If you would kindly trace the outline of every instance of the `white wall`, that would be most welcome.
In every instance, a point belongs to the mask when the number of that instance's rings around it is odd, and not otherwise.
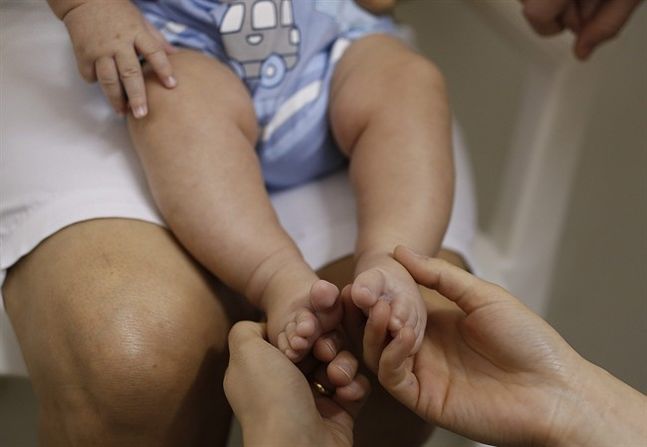
[[[578,172],[567,225],[562,238],[561,258],[555,266],[555,282],[547,317],[583,355],[647,394],[647,9],[644,4],[624,36],[601,51],[592,68],[601,68],[603,75],[603,86],[594,103],[589,131]]]
[[[565,230],[562,239],[547,316],[570,343],[586,357],[643,391],[647,391],[647,297],[647,8],[643,5],[617,40],[604,46],[587,65],[591,73],[598,72],[604,79],[595,99],[578,169]],[[481,225],[486,228],[491,225],[492,210],[510,138],[525,69],[528,61],[508,35],[491,30],[480,19],[476,9],[466,7],[462,0],[411,0],[402,4],[397,16],[417,29],[421,50],[440,66],[448,80],[455,112],[461,122],[474,162]],[[517,0],[470,0],[476,2]]]

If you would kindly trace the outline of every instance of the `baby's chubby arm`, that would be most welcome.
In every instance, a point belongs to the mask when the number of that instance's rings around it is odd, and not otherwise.
[[[145,20],[137,8],[128,0],[48,0],[49,5],[57,17],[63,21],[71,38],[80,74],[87,82],[99,82],[104,93],[117,114],[125,114],[128,106],[136,118],[144,117],[148,111],[143,75],[138,55],[144,57],[158,76],[163,85],[169,88],[175,87],[176,82],[167,54],[176,51],[165,40],[161,34]]]

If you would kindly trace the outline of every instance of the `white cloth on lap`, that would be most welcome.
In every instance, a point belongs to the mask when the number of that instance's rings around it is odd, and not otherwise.
[[[115,217],[138,219],[164,225],[147,189],[142,171],[130,143],[123,120],[114,116],[97,87],[84,84],[76,72],[76,66],[65,29],[49,11],[44,3],[2,3],[0,83],[0,136],[1,140],[0,187],[0,287],[8,268],[33,249],[43,240],[66,226],[88,219]],[[300,247],[309,263],[316,269],[352,251],[356,233],[354,200],[346,174],[342,172],[298,188],[274,194],[272,199],[283,225]],[[453,215],[443,246],[461,253],[470,263],[470,250],[476,227],[474,196],[469,163],[462,141],[456,132],[455,138],[457,185]]]

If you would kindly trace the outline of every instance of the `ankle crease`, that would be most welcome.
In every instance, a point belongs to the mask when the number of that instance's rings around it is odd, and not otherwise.
[[[283,270],[291,266],[304,264],[303,258],[299,252],[292,247],[283,247],[274,251],[261,261],[257,265],[248,279],[245,289],[245,295],[254,305],[262,309],[266,308],[265,297],[265,293],[273,279]]]

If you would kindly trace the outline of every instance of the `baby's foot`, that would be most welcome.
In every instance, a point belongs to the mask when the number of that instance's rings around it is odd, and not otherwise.
[[[384,300],[390,304],[391,312],[388,329],[394,337],[405,326],[411,327],[414,331],[416,339],[412,354],[418,351],[421,344],[426,327],[427,315],[426,308],[417,284],[405,268],[390,256],[384,255],[370,261],[368,268],[360,273],[355,279],[350,290],[351,298],[354,304],[367,314],[374,305],[380,300]]]
[[[288,295],[270,301],[267,310],[268,328],[268,334],[271,342],[291,360],[295,363],[299,361],[308,353],[319,336],[330,331],[340,324],[342,316],[342,312],[338,288],[329,282],[322,280],[316,280],[311,286],[309,291],[305,291],[301,296],[290,299]]]

